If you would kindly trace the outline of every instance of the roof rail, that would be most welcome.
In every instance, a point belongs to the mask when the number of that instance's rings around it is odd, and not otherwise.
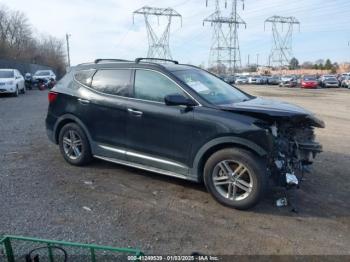
[[[110,62],[130,62],[129,60],[119,59],[97,59],[93,62],[96,64],[103,61]]]
[[[175,64],[179,64],[179,62],[175,60],[166,59],[158,58],[136,58],[135,61],[137,63],[141,62],[143,60],[151,60],[160,61],[171,62]]]

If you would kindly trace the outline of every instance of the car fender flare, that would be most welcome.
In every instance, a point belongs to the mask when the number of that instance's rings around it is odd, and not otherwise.
[[[226,137],[221,137],[211,140],[202,146],[197,152],[193,162],[192,175],[193,176],[195,176],[197,180],[200,180],[201,174],[197,173],[199,172],[199,166],[200,164],[202,159],[206,152],[214,147],[225,144],[234,144],[248,148],[262,157],[266,155],[267,155],[267,153],[265,149],[264,149],[260,146],[256,144],[255,143],[243,138],[230,136],[224,136]]]
[[[59,117],[54,126],[53,130],[54,138],[53,136],[55,144],[58,144],[58,137],[57,130],[60,125],[63,121],[69,120],[76,123],[82,128],[86,135],[89,141],[90,145],[92,145],[92,138],[85,124],[78,118],[75,115],[71,114],[65,114],[60,117]]]

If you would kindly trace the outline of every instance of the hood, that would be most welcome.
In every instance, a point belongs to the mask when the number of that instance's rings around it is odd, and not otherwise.
[[[16,80],[13,78],[0,78],[0,82],[4,83],[5,81],[7,83],[8,82]]]
[[[222,105],[221,108],[223,110],[233,111],[239,113],[253,116],[259,118],[270,120],[287,119],[294,122],[300,122],[298,121],[307,122],[313,126],[323,128],[325,125],[323,121],[319,119],[311,112],[303,108],[296,105],[285,102],[261,98],[257,97],[250,100],[232,104],[228,105]]]

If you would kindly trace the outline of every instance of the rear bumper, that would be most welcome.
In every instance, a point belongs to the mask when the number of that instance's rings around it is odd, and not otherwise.
[[[304,88],[317,88],[317,85],[306,84],[302,84],[301,87]]]
[[[324,86],[327,87],[339,87],[339,84],[329,84],[325,83]]]
[[[53,131],[46,128],[46,132],[48,137],[50,141],[56,144],[56,143]]]
[[[53,116],[52,114],[48,113],[45,121],[46,131],[48,137],[50,141],[56,144],[57,144],[56,133],[55,135],[54,128],[55,124],[57,120],[57,117]]]

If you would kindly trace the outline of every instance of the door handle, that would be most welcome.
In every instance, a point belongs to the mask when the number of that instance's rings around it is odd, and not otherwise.
[[[135,110],[130,108],[126,109],[128,110],[128,112],[136,116],[142,116],[143,114],[143,112],[141,111]]]
[[[86,99],[78,98],[78,101],[82,104],[89,104],[90,102],[90,101]]]

